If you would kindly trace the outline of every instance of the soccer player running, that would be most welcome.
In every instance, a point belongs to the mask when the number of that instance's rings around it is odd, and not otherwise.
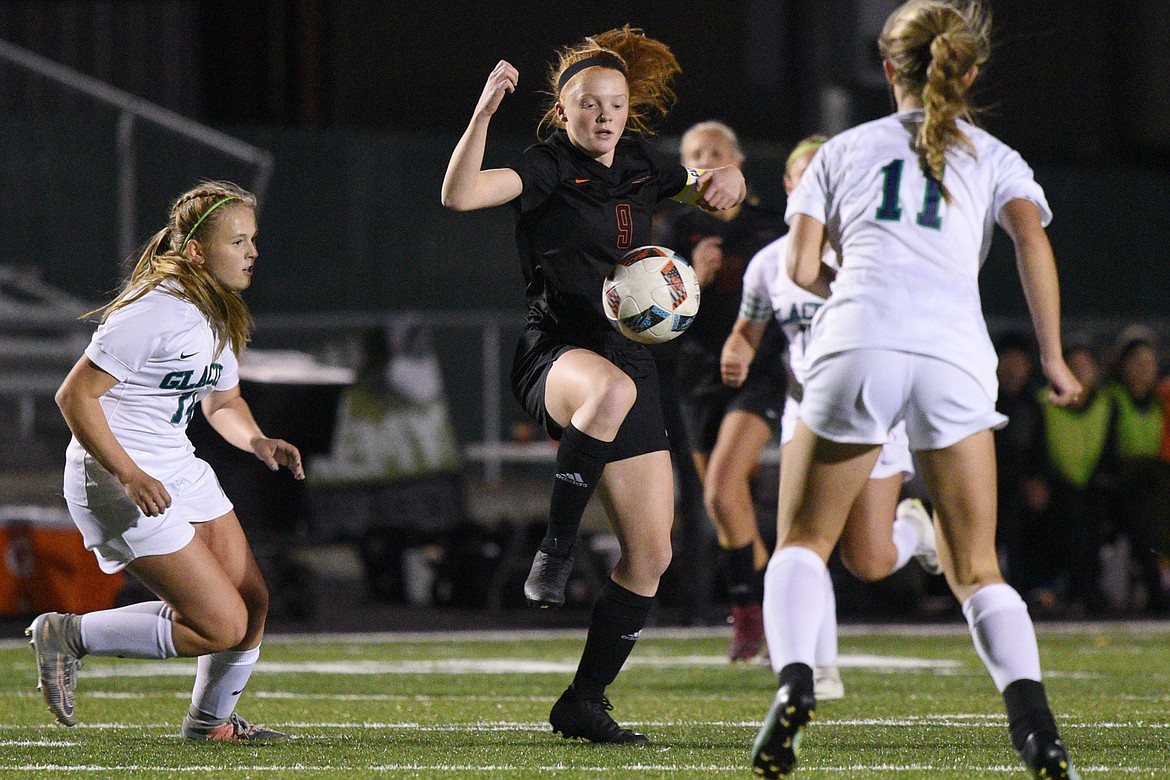
[[[675,382],[692,458],[704,488],[704,503],[717,531],[720,564],[732,603],[733,640],[728,654],[731,661],[747,661],[759,655],[765,643],[761,609],[764,570],[769,556],[758,529],[749,483],[763,449],[780,423],[785,381],[782,363],[783,341],[778,327],[767,328],[762,337],[758,357],[744,382],[733,388],[721,382],[719,353],[737,315],[746,263],[759,250],[784,232],[783,215],[760,205],[750,195],[738,207],[714,213],[680,208],[663,228],[661,241],[691,260],[702,289],[702,309],[677,346]],[[680,159],[687,167],[710,168],[728,164],[741,167],[745,158],[735,132],[723,122],[705,121],[692,126],[681,136]]]
[[[898,502],[903,482],[913,477],[914,469],[903,422],[893,428],[865,484],[849,512],[840,543],[841,560],[849,571],[863,581],[876,581],[897,571],[914,557],[932,574],[941,573],[931,518],[917,498]],[[721,365],[723,380],[733,387],[741,386],[759,358],[758,346],[773,319],[778,320],[788,343],[789,393],[785,403],[781,433],[782,479],[798,417],[806,369],[805,357],[812,320],[825,299],[796,285],[788,275],[785,265],[789,237],[783,236],[753,256],[743,277],[743,294],[739,314],[722,350]],[[824,612],[817,639],[814,685],[817,700],[842,698],[845,692],[837,664],[838,649],[835,595],[827,569],[824,573]],[[784,189],[790,196],[825,138],[816,134],[799,142],[786,159]],[[773,612],[765,615],[770,647],[779,644],[780,616]],[[836,269],[836,256],[828,250],[822,261]],[[777,528],[777,539],[783,541],[789,529],[786,525]]]
[[[582,512],[603,474],[608,490],[607,510],[622,550],[619,561],[597,600],[577,675],[549,714],[555,732],[605,743],[640,743],[647,737],[614,723],[604,691],[620,671],[646,621],[661,576],[670,561],[674,498],[672,472],[653,357],[645,347],[620,337],[607,322],[601,303],[602,280],[627,250],[651,242],[651,215],[658,202],[671,197],[718,211],[736,206],[746,194],[742,173],[732,165],[708,171],[691,170],[652,152],[642,138],[654,118],[664,115],[674,99],[668,83],[680,67],[667,46],[627,26],[597,35],[560,51],[547,84],[553,100],[541,124],[553,133],[524,152],[511,167],[482,170],[488,125],[506,92],[515,91],[519,72],[503,60],[491,72],[468,127],[452,154],[442,189],[443,204],[460,211],[511,203],[515,212],[517,241],[527,288],[528,322],[516,352],[511,378],[514,393],[526,410],[559,442],[550,508],[550,524],[524,588],[528,602],[540,606],[562,605]]]
[[[815,709],[813,678],[818,631],[823,613],[825,563],[893,427],[902,420],[938,515],[939,551],[950,588],[962,605],[976,648],[1005,700],[1012,744],[1035,778],[1076,778],[1043,689],[1036,635],[1023,599],[1002,579],[995,554],[996,476],[992,430],[1007,422],[996,410],[996,357],[982,316],[977,279],[995,221],[1005,228],[1015,246],[1019,273],[1038,338],[1042,365],[1056,403],[1071,403],[1082,390],[1061,356],[1058,274],[1044,227],[1051,215],[1043,193],[1019,154],[967,121],[967,92],[989,54],[989,17],[981,3],[958,0],[910,0],[889,15],[879,40],[885,74],[892,88],[898,112],[835,136],[819,150],[788,203],[790,273],[797,284],[829,298],[814,321],[800,414],[781,487],[779,513],[792,530],[770,561],[765,586],[765,612],[780,615],[779,642],[771,651],[780,668],[778,691],[752,749],[755,773],[779,778],[793,772],[802,731]],[[835,281],[821,260],[826,239],[842,259]]]
[[[237,358],[247,343],[252,320],[240,293],[250,285],[257,260],[255,196],[228,182],[207,182],[181,195],[171,207],[168,225],[150,238],[121,294],[98,311],[102,320],[90,344],[57,391],[56,400],[74,436],[66,452],[64,493],[71,516],[105,573],[128,570],[159,596],[159,600],[81,615],[48,613],[36,617],[28,630],[37,660],[40,687],[52,714],[66,727],[76,724],[75,690],[81,657],[90,655],[151,659],[198,657],[194,691],[180,733],[191,740],[271,741],[286,738],[282,733],[246,722],[234,710],[259,657],[268,603],[267,588],[232,506],[209,465],[197,457],[185,431],[198,402],[211,426],[230,443],[254,454],[273,470],[285,465],[297,479],[305,478],[298,449],[261,432],[239,390]]]

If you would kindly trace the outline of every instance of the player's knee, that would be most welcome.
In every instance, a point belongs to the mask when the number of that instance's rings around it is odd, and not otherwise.
[[[715,478],[710,480],[704,491],[704,505],[712,520],[722,527],[726,527],[728,523],[734,520],[738,503],[732,491],[728,490],[723,480]]]
[[[845,547],[840,547],[841,561],[845,568],[856,578],[865,582],[874,582],[891,575],[896,558],[875,555],[872,551],[860,554],[853,551],[847,551]]]
[[[265,582],[260,579],[241,590],[241,596],[244,601],[249,616],[253,621],[257,619],[262,620],[266,617],[269,605],[269,593]]]
[[[636,557],[636,563],[639,573],[643,576],[658,579],[665,573],[672,560],[672,549],[669,543],[650,546],[640,552]]]
[[[236,604],[225,605],[204,617],[200,622],[191,626],[201,637],[212,653],[237,647],[244,639],[248,630],[248,612],[242,599],[236,599]]]
[[[618,369],[607,373],[596,389],[599,406],[612,411],[624,417],[634,405],[637,397],[637,389],[633,380],[626,374]]]

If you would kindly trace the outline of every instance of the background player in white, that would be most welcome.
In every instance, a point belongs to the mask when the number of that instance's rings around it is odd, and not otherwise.
[[[297,479],[305,478],[297,448],[262,434],[239,390],[237,357],[245,347],[252,320],[240,293],[250,285],[257,258],[255,196],[228,182],[206,182],[185,193],[171,206],[169,224],[148,242],[120,296],[98,311],[102,320],[90,344],[58,390],[56,400],[74,435],[67,451],[64,490],[70,513],[105,573],[127,569],[162,599],[83,615],[48,613],[38,616],[28,628],[38,665],[39,685],[53,715],[65,726],[76,724],[74,692],[81,657],[87,654],[139,658],[198,657],[195,686],[181,733],[189,739],[268,741],[285,735],[245,722],[234,709],[258,659],[269,595],[238,519],[209,465],[196,457],[185,430],[198,401],[209,424],[230,443],[254,454],[273,470],[286,465]]]
[[[902,420],[938,515],[940,556],[951,588],[961,603],[977,650],[1005,700],[1012,743],[1035,777],[1076,778],[1043,690],[1035,631],[1022,598],[1002,579],[995,554],[996,474],[992,432],[1007,419],[996,412],[996,357],[982,316],[977,277],[996,221],[1013,240],[1021,280],[1037,334],[1043,368],[1056,403],[1071,403],[1082,390],[1062,358],[1056,266],[1043,225],[1051,216],[1043,192],[1018,154],[967,121],[966,93],[989,54],[989,17],[980,3],[957,0],[910,0],[889,15],[879,40],[885,74],[892,88],[898,112],[835,136],[820,149],[788,202],[790,274],[800,286],[830,297],[814,319],[801,410],[781,491],[779,512],[792,529],[769,563],[764,611],[779,614],[783,630],[772,654],[780,664],[779,689],[753,747],[753,765],[758,775],[779,778],[794,770],[801,733],[815,708],[812,667],[823,602],[824,565],[892,427]],[[821,261],[826,239],[842,260],[835,281]]]
[[[916,498],[898,502],[903,482],[913,476],[913,464],[902,422],[895,426],[861,492],[851,508],[839,545],[842,562],[857,578],[871,582],[889,576],[916,556],[928,572],[942,573],[935,547],[932,520]],[[744,275],[740,312],[720,356],[723,381],[736,388],[744,381],[768,322],[775,316],[788,342],[789,389],[781,427],[781,444],[785,453],[794,434],[805,375],[805,354],[812,318],[825,299],[794,284],[784,268],[788,242],[783,236],[754,255]],[[831,577],[824,571],[824,614],[818,635],[814,685],[817,700],[841,698],[845,693],[837,665],[838,650],[835,599]],[[799,142],[787,158],[784,180],[785,191],[791,194],[825,137],[817,134]],[[778,615],[764,615],[770,646],[778,643],[781,627]],[[777,543],[782,543],[789,529],[785,526],[777,528]],[[836,257],[829,251],[823,260],[836,268]],[[782,479],[787,458],[781,457]]]

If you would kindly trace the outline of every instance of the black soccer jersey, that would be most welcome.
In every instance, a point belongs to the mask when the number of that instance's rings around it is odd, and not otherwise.
[[[759,250],[782,235],[786,229],[783,213],[745,202],[738,213],[729,223],[698,209],[680,209],[664,229],[659,240],[690,261],[694,248],[702,239],[711,236],[722,236],[723,261],[715,277],[702,289],[702,305],[699,313],[683,337],[690,343],[696,343],[712,354],[718,355],[736,320],[742,294],[743,276],[749,261]]]
[[[523,193],[515,200],[517,244],[527,288],[528,323],[544,330],[586,333],[612,330],[602,308],[602,282],[619,259],[631,249],[652,243],[652,216],[658,202],[682,192],[688,178],[685,167],[654,151],[641,139],[624,137],[618,142],[612,166],[607,167],[578,150],[563,131],[556,132],[546,141],[530,146],[512,166],[523,182]]]

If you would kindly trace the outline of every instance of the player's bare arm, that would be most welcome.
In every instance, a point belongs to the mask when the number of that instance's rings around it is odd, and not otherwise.
[[[71,370],[55,395],[55,400],[72,432],[84,449],[104,468],[117,478],[130,498],[148,516],[158,516],[171,505],[171,497],[161,482],[145,472],[136,464],[113,434],[99,401],[102,396],[117,384],[117,380],[83,355]]]
[[[697,243],[691,253],[691,265],[695,272],[700,287],[706,287],[715,277],[722,265],[723,259],[722,245],[723,239],[719,236],[707,236]]]
[[[519,196],[523,188],[519,175],[509,168],[482,170],[488,125],[506,93],[515,92],[519,72],[508,62],[501,60],[489,76],[469,124],[453,152],[444,178],[441,197],[443,205],[458,211],[474,210],[504,204]]]
[[[1041,223],[1038,209],[1030,200],[1019,198],[1007,202],[1002,213],[1004,226],[1015,246],[1018,272],[1037,336],[1042,369],[1051,386],[1051,398],[1056,405],[1063,406],[1076,402],[1082,392],[1082,387],[1064,361],[1060,335],[1060,294],[1054,255],[1046,233]]]
[[[768,321],[752,321],[739,316],[736,321],[731,332],[725,342],[720,356],[720,369],[723,382],[732,387],[740,387],[745,380]]]
[[[696,182],[700,195],[695,204],[709,211],[723,211],[734,207],[743,202],[747,192],[745,179],[741,170],[737,166],[729,165],[704,171]]]
[[[806,214],[796,214],[790,225],[790,236],[786,261],[788,274],[797,285],[823,298],[828,298],[830,291],[829,286],[834,277],[832,270],[822,262],[825,239],[825,225],[818,220]]]
[[[296,447],[286,441],[265,436],[256,422],[237,386],[223,391],[212,391],[201,403],[204,415],[211,427],[233,446],[252,453],[271,469],[276,470],[281,466],[287,467],[296,479],[304,479],[305,475],[300,454]]]

